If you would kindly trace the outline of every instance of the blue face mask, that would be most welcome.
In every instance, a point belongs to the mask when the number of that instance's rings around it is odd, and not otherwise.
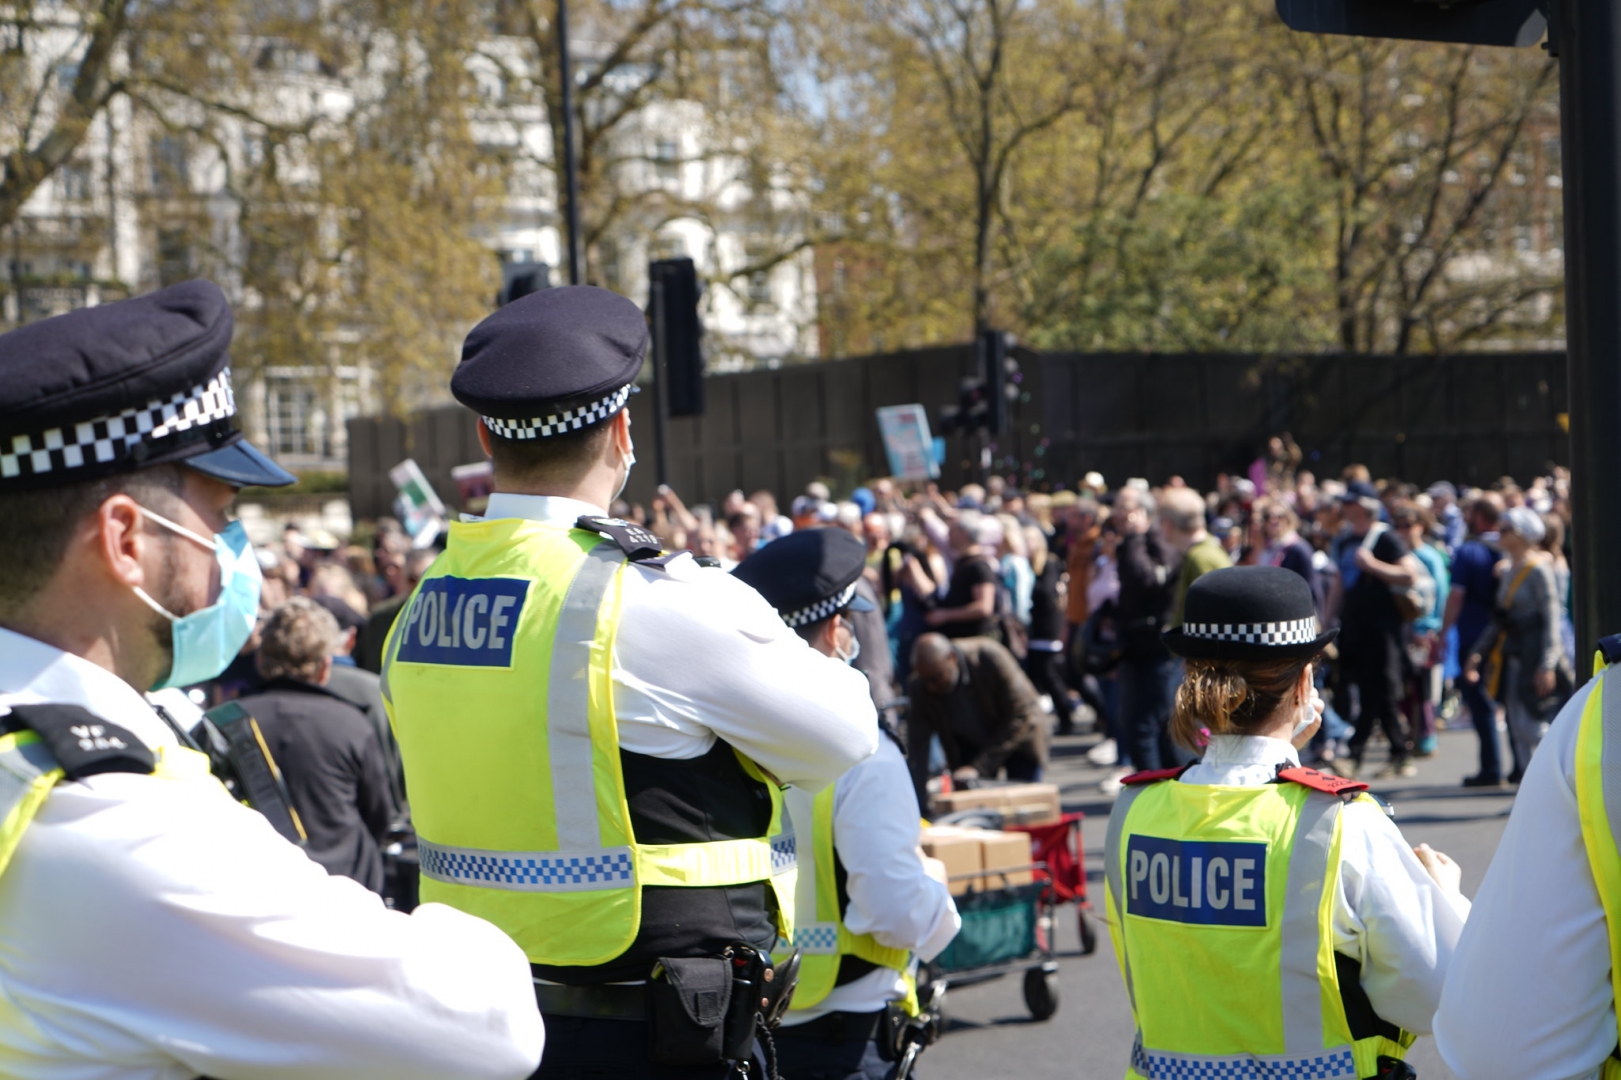
[[[209,539],[143,508],[142,513],[155,522],[189,540],[214,551],[220,572],[221,592],[215,603],[183,616],[173,615],[137,586],[133,591],[151,608],[169,620],[172,626],[173,660],[169,673],[151,688],[155,690],[187,686],[213,679],[223,672],[249,639],[257,618],[262,577],[259,564],[241,522],[232,522],[225,531]]]

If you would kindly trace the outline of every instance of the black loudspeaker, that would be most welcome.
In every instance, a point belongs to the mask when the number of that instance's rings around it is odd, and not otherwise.
[[[702,326],[697,310],[700,292],[693,261],[690,257],[652,261],[649,268],[651,293],[649,307],[653,320],[654,349],[663,348],[664,372],[668,380],[667,403],[671,417],[702,415],[704,411],[704,362],[701,348]]]

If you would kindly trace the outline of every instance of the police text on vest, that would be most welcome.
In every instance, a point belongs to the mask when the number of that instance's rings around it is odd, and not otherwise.
[[[403,626],[399,633],[397,661],[462,666],[511,667],[513,637],[525,603],[529,581],[513,578],[489,578],[467,579],[447,576],[423,581],[403,618]]]
[[[1267,845],[1260,842],[1180,841],[1137,834],[1129,838],[1126,855],[1126,913],[1188,924],[1263,927],[1268,923],[1265,885]]]

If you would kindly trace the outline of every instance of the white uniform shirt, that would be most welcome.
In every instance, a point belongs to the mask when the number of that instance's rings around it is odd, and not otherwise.
[[[785,625],[777,612],[752,588],[721,569],[702,567],[684,553],[654,567],[632,563],[624,576],[612,671],[614,707],[622,749],[664,759],[691,759],[709,752],[718,736],[782,781],[816,792],[874,751],[878,740],[876,714],[864,674],[816,651]],[[572,499],[495,493],[490,498],[485,519],[517,518],[571,527],[580,516],[604,516],[604,510]]]
[[[1460,942],[1436,1020],[1437,1044],[1444,1060],[1462,1080],[1560,1080],[1593,1076],[1617,1044],[1618,1030],[1611,976],[1610,932],[1583,843],[1575,795],[1575,750],[1581,713],[1596,682],[1590,680],[1563,708],[1529,764],[1500,844],[1480,886],[1469,925]]]
[[[1395,824],[1379,807],[1365,802],[1347,804],[1342,815],[1340,871],[1332,921],[1335,951],[1357,960],[1361,967],[1360,981],[1377,1015],[1417,1035],[1430,1033],[1447,970],[1471,906],[1465,896],[1442,889],[1423,868]],[[1213,737],[1204,758],[1181,776],[1182,783],[1253,786],[1271,783],[1279,766],[1298,767],[1299,757],[1290,742],[1274,738],[1222,735]]]
[[[103,774],[54,788],[0,879],[0,1076],[20,1080],[190,1080],[202,1074],[258,1080],[313,1077],[352,1080],[518,1080],[534,1071],[544,1040],[526,959],[516,945],[490,924],[441,905],[425,905],[410,916],[385,909],[379,897],[353,881],[329,874],[216,784],[172,782],[132,774]],[[50,702],[81,705],[154,747],[174,745],[175,737],[139,693],[109,671],[35,640],[0,628],[0,714],[15,704]]]
[[[844,924],[854,934],[870,934],[886,947],[910,950],[919,961],[927,962],[943,951],[961,927],[961,918],[945,885],[927,876],[919,853],[920,823],[916,799],[905,759],[893,741],[884,736],[874,756],[854,767],[836,781],[833,811],[834,848],[845,869],[849,901]],[[786,1014],[785,1027],[807,1022],[830,1012],[870,1013],[906,996],[905,979],[893,969],[879,968],[834,989],[817,1005]]]

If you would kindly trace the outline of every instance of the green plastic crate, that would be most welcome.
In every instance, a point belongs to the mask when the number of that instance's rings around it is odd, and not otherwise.
[[[946,974],[1006,963],[1030,956],[1036,949],[1037,901],[1044,887],[1041,883],[957,896],[957,907],[962,919],[962,929],[947,948],[934,962]]]

